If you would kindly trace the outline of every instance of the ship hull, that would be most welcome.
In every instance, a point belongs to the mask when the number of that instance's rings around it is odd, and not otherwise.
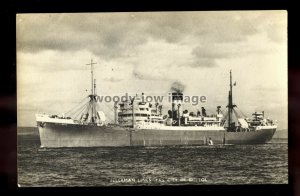
[[[214,129],[206,130],[189,130],[188,127],[180,130],[176,130],[166,129],[162,130],[158,129],[127,129],[120,127],[94,126],[73,124],[66,124],[46,123],[42,126],[39,126],[39,132],[42,147],[77,147],[124,146],[157,146],[180,145],[207,145],[210,138],[214,144],[262,144],[267,142],[272,139],[272,137],[276,130],[276,127],[270,127],[262,128],[258,131],[244,132],[229,132],[222,130],[212,130]]]

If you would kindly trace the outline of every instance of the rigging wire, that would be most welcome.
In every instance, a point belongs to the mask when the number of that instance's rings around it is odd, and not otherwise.
[[[84,105],[71,115],[72,116],[73,116],[77,117],[79,112],[80,114],[87,106],[87,104],[86,104]]]
[[[88,98],[86,97],[84,97],[81,101],[68,111],[65,113],[66,115],[69,114],[71,115],[73,112],[72,111],[79,107],[80,105],[81,107],[82,102],[86,99]],[[85,101],[84,104],[86,104]]]
[[[105,104],[102,105],[104,105],[111,111],[114,113],[114,110],[112,108]],[[106,116],[109,120],[114,121],[114,119],[113,119],[108,116]]]
[[[86,103],[85,105],[83,105],[83,107],[81,107],[80,111],[78,112],[78,111],[76,113],[73,114],[76,115],[74,118],[75,120],[82,112],[84,113],[83,111],[85,111],[87,107],[88,103]],[[77,115],[76,114],[77,114]]]
[[[238,108],[237,108],[244,118],[248,117]]]
[[[233,111],[236,117],[239,118],[240,116],[234,108]]]
[[[68,111],[67,110],[66,114],[72,113],[71,112],[77,108],[77,107],[81,105],[82,101],[85,101],[83,100],[87,98],[86,97],[79,102],[73,107]]]
[[[81,109],[87,105],[87,103],[85,103],[71,113],[69,114],[73,116],[73,115],[77,114],[77,112],[81,110]]]
[[[79,112],[77,111],[82,111],[82,107],[83,108],[87,107],[87,103],[86,103],[83,105],[75,111],[72,113],[72,116],[77,114]]]
[[[80,122],[82,120],[83,116],[83,115],[88,113],[89,108],[90,104],[89,106],[90,103],[88,103],[90,102],[86,103],[86,106],[82,112],[82,114],[80,118]]]
[[[89,103],[89,107],[88,105],[87,112],[85,112],[89,114],[90,112],[88,111],[92,110],[92,105],[90,101]],[[92,115],[89,115],[86,121],[90,121],[92,120],[88,120],[92,118]],[[91,111],[91,113],[92,113],[92,112]]]
[[[87,105],[84,109],[83,111],[82,109],[83,113],[84,114],[88,114],[91,108],[91,102],[89,102],[85,105]],[[88,121],[90,116],[88,116],[88,118],[84,121]],[[79,117],[79,115],[81,112],[77,114],[76,119],[78,115]]]

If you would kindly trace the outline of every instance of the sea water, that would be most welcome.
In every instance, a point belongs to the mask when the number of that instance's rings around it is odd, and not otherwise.
[[[176,146],[154,147],[106,147],[84,148],[40,148],[40,143],[38,135],[18,135],[18,183],[20,187],[43,186],[113,186],[170,185],[199,185],[222,184],[284,184],[288,183],[288,146],[286,140],[279,141],[260,145],[225,145],[203,146]]]

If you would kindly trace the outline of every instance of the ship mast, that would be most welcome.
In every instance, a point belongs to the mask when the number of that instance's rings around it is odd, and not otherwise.
[[[228,130],[231,130],[229,131],[233,130],[234,126],[232,126],[232,112],[234,107],[235,107],[237,106],[233,104],[232,91],[232,74],[230,69],[230,89],[228,99],[228,106],[227,104],[228,110]]]
[[[92,115],[91,120],[93,124],[95,121],[95,114],[94,116],[95,110],[95,92],[96,84],[94,83],[93,72],[93,65],[98,63],[94,63],[93,60],[94,59],[91,59],[91,63],[85,65],[90,65],[91,67],[91,95],[89,95],[90,99],[90,101],[92,105],[91,110],[92,108]]]

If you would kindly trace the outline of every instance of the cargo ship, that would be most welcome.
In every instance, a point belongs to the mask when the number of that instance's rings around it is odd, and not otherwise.
[[[204,107],[194,113],[187,110],[182,111],[181,107],[183,103],[183,91],[172,92],[172,98],[170,108],[167,114],[162,114],[162,106],[158,103],[153,104],[148,102],[144,102],[140,95],[136,95],[129,99],[114,104],[114,123],[108,123],[104,112],[99,110],[99,104],[97,100],[96,87],[96,81],[93,76],[93,61],[87,65],[91,65],[91,92],[86,101],[78,107],[73,114],[75,117],[63,115],[36,114],[36,120],[42,147],[103,147],[108,146],[112,147],[125,146],[157,146],[180,145],[216,145],[239,144],[263,144],[272,139],[277,127],[277,122],[264,117],[264,112],[254,112],[250,118],[238,112],[237,107],[233,102],[233,93],[232,74],[230,69],[228,104],[224,113],[221,109],[221,106],[217,106],[216,114],[207,115]]]

